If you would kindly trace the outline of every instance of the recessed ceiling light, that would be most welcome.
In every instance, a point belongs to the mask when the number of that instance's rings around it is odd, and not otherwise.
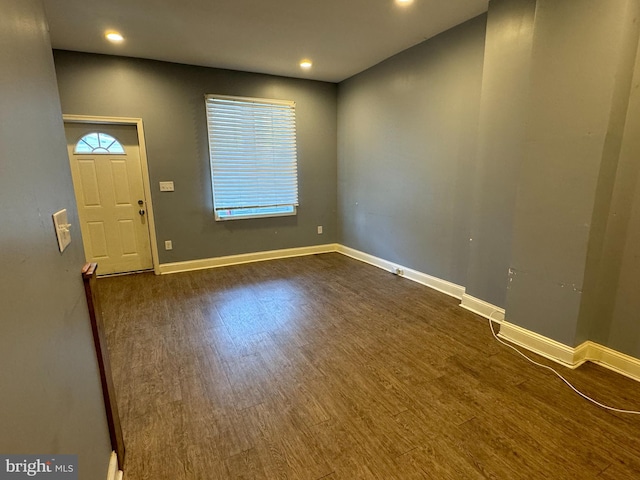
[[[123,41],[124,37],[119,33],[114,31],[110,31],[105,34],[105,37],[110,41],[114,43],[118,43]]]
[[[401,6],[407,6],[414,2],[412,1],[414,0],[396,0],[396,4],[400,5]]]
[[[309,69],[312,67],[312,63],[310,60],[306,59],[305,59],[300,62],[300,67],[304,69]]]

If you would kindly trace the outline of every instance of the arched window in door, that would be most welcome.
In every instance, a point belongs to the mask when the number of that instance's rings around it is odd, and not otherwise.
[[[124,149],[119,141],[113,137],[105,133],[93,132],[82,137],[77,143],[74,150],[74,154],[125,154]]]

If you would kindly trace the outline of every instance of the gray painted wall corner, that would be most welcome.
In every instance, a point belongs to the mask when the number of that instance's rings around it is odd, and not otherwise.
[[[483,15],[397,55],[339,85],[338,117],[339,241],[350,247],[459,284],[465,284],[468,247],[471,198],[486,19]]]
[[[473,199],[470,206],[472,212],[470,240],[470,253],[467,274],[466,293],[503,308],[506,302],[511,254],[514,210],[525,138],[525,121],[529,100],[529,80],[535,7],[535,0],[492,0],[489,7],[485,45],[478,141]]]
[[[614,313],[614,306],[620,281],[623,254],[629,228],[629,220],[633,204],[633,194],[638,174],[637,162],[629,161],[629,156],[634,154],[637,159],[640,152],[632,139],[634,118],[638,113],[632,86],[639,78],[638,53],[640,33],[640,27],[636,20],[640,12],[640,1],[626,1],[627,9],[619,11],[618,30],[611,40],[619,44],[614,88],[612,97],[608,128],[602,154],[602,159],[591,223],[591,234],[588,247],[583,299],[581,305],[576,344],[591,339],[609,344],[607,337]],[[630,352],[626,346],[623,351]]]
[[[595,231],[592,224],[594,210],[598,201],[597,190],[603,164],[603,154],[610,131],[612,104],[617,86],[615,81],[620,55],[619,32],[626,8],[626,2],[592,4],[588,1],[562,2],[538,0],[533,34],[530,105],[527,112],[527,131],[515,209],[511,269],[521,274],[510,281],[507,302],[507,314],[509,321],[571,346],[578,341],[578,308],[582,299],[587,261],[588,245]],[[550,317],[547,305],[540,302],[545,299],[555,307]],[[521,279],[538,279],[528,282]]]

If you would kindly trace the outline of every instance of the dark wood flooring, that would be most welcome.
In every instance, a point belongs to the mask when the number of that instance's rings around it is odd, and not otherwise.
[[[127,451],[124,480],[299,479],[611,479],[640,479],[640,418],[607,412],[582,400],[550,373],[532,365],[493,340],[486,321],[459,307],[456,299],[339,254],[325,254],[164,276],[146,274],[100,279],[99,285]],[[640,384],[589,363],[575,371],[561,369],[575,384],[600,400],[625,408],[640,409]]]

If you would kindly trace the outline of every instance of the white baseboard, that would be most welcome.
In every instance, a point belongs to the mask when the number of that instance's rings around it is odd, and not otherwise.
[[[336,251],[342,254],[391,272],[396,272],[399,268],[402,272],[401,276],[461,300],[465,290],[464,287],[403,266],[345,246],[338,244]]]
[[[180,262],[161,264],[158,269],[160,274],[164,274],[177,273],[205,269],[249,263],[261,261],[278,259],[324,253],[337,252],[338,244],[325,244],[323,245],[266,251],[235,255],[203,259]]]
[[[640,360],[616,351],[591,341],[587,341],[576,347],[571,347],[534,332],[505,321],[505,310],[482,300],[464,293],[460,306],[485,318],[490,319],[501,325],[499,337],[569,368],[574,369],[588,361],[598,364],[606,368],[638,381],[640,381]]]
[[[640,359],[627,355],[591,341],[587,341],[574,348],[563,344],[528,330],[506,322],[502,322],[500,330],[499,337],[570,368],[575,369],[587,361],[594,363],[640,382]]]
[[[158,270],[160,274],[166,274],[177,273],[270,260],[317,254],[337,252],[394,273],[398,268],[402,270],[401,276],[461,300],[465,290],[464,287],[374,256],[339,244],[323,244],[323,245],[266,251],[188,261],[160,264]]]
[[[640,359],[630,356],[590,341],[586,341],[581,346],[587,344],[588,360],[616,372],[640,382]]]
[[[498,337],[525,348],[537,354],[559,363],[570,368],[576,368],[586,360],[586,357],[577,362],[575,356],[575,349],[549,338],[505,321],[502,321]]]
[[[123,476],[123,472],[120,470],[118,470],[118,466],[117,455],[115,451],[112,451],[110,457],[108,470],[107,475],[107,480],[122,480]]]
[[[462,297],[460,306],[465,309],[498,323],[503,323],[505,316],[505,311],[504,309],[491,304],[485,301],[464,293]]]
[[[587,341],[576,347],[573,352],[573,364],[580,365],[594,357],[595,347],[600,345]]]

